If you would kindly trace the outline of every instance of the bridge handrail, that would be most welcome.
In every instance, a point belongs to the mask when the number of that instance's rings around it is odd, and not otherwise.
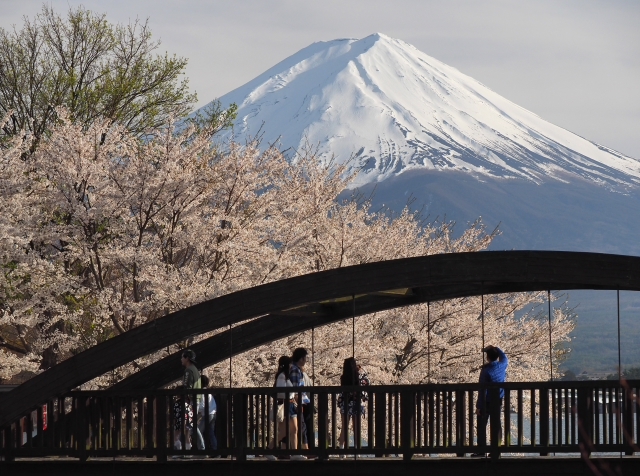
[[[83,460],[89,456],[134,455],[155,456],[158,461],[165,461],[169,455],[186,455],[185,450],[173,449],[173,428],[178,428],[181,438],[185,439],[188,431],[184,419],[180,426],[173,411],[179,397],[189,396],[194,402],[199,394],[214,394],[218,405],[217,421],[214,429],[220,443],[217,450],[193,450],[188,454],[233,455],[240,459],[259,454],[307,454],[326,459],[332,455],[357,454],[401,454],[407,460],[415,454],[432,453],[490,453],[494,458],[504,453],[589,453],[593,451],[622,451],[628,454],[639,451],[640,429],[640,380],[624,381],[600,381],[509,382],[483,385],[477,383],[445,384],[298,387],[289,391],[299,394],[308,392],[316,409],[310,420],[314,437],[309,449],[268,449],[268,441],[279,438],[274,412],[279,388],[214,388],[198,390],[169,389],[126,393],[103,390],[73,391],[47,402],[0,431],[0,453],[8,460],[18,456],[71,455]],[[339,398],[352,392],[367,392],[362,403],[363,413],[356,412],[353,424],[360,438],[353,438],[353,448],[338,448],[338,429],[341,424]],[[489,437],[477,428],[483,428],[474,414],[479,392],[489,391]],[[301,427],[294,436],[286,424],[285,439],[303,441]],[[505,391],[502,408],[498,395],[501,388]],[[346,441],[355,431],[347,426]],[[501,430],[505,433],[504,444],[499,444]],[[206,434],[209,430],[208,419],[202,429]],[[303,417],[298,405],[298,422]]]
[[[365,387],[361,386],[319,386],[297,387],[295,391],[310,392],[331,392],[341,388],[341,391],[355,391],[360,390],[390,392],[413,390],[419,391],[438,390],[477,390],[483,388],[529,389],[533,387],[537,389],[592,388],[607,388],[619,386],[620,380],[610,380],[562,381],[564,380],[546,381],[487,383],[481,384],[477,382],[461,383],[438,383],[371,385]],[[129,396],[146,395],[152,393],[160,395],[174,395],[186,391],[173,389],[161,389],[150,391],[134,390],[120,391],[108,389],[102,390],[74,390],[65,395],[84,395],[88,396],[97,395],[108,395]],[[218,393],[232,394],[262,393],[269,392],[273,394],[282,392],[282,388],[274,387],[212,387],[204,389],[189,389],[189,393],[203,394]],[[632,380],[623,379],[621,385],[635,387],[640,385],[640,379]]]

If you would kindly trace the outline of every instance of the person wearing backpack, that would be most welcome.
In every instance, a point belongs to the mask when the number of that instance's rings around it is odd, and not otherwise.
[[[297,449],[297,433],[298,429],[297,414],[297,404],[295,394],[287,392],[288,393],[278,393],[276,399],[276,404],[274,408],[274,418],[278,425],[279,444],[286,443],[286,426],[288,421],[289,429],[289,443],[287,446],[294,450]],[[274,383],[274,387],[293,387],[292,383],[290,379],[291,358],[287,356],[281,356],[278,362],[278,367]],[[290,459],[295,460],[307,459],[302,455],[293,455]],[[276,446],[275,437],[270,443],[268,447],[272,449]],[[278,458],[272,455],[265,455],[268,460],[274,461]]]

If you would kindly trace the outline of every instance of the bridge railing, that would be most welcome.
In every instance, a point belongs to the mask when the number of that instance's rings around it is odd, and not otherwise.
[[[295,433],[288,424],[278,425],[278,388],[216,388],[196,391],[164,390],[130,393],[115,393],[111,391],[75,391],[47,401],[0,431],[0,454],[6,459],[65,454],[83,460],[90,456],[148,456],[164,462],[169,457],[230,455],[242,461],[250,455],[312,455],[324,459],[334,456],[401,456],[407,460],[417,454],[450,454],[487,453],[494,457],[507,453],[531,454],[572,453],[577,456],[598,452],[639,452],[640,430],[640,381],[590,381],[586,382],[510,382],[482,387],[478,384],[446,384],[356,387],[311,387],[291,389],[302,402],[302,392],[307,392],[314,408],[309,420],[311,439],[304,449],[301,424]],[[185,402],[194,402],[210,392],[217,402],[217,416],[213,430],[217,438],[217,449],[211,448],[208,437],[209,420],[204,418],[202,431],[206,446],[199,449],[193,434],[193,449],[185,450],[189,436],[188,419],[181,417],[188,408]],[[362,409],[345,428],[345,448],[340,447],[339,438],[343,422],[339,400],[353,392],[361,397]],[[483,391],[489,391],[489,421],[485,432],[475,414],[479,393]],[[303,420],[302,408],[297,406],[297,421]],[[499,388],[504,388],[504,399],[500,407]],[[175,447],[176,439],[181,441],[181,450]],[[210,411],[205,397],[205,415]],[[285,439],[281,445],[271,443]]]

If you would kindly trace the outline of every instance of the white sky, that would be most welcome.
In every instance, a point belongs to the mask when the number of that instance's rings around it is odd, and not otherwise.
[[[361,38],[377,31],[408,42],[424,52],[475,78],[500,94],[551,122],[589,139],[640,160],[640,0],[321,0],[48,0],[60,12],[81,4],[94,11],[107,13],[111,22],[127,22],[131,19],[149,17],[153,35],[162,40],[161,50],[190,58],[187,74],[201,105],[238,87],[286,57],[315,41],[349,37]],[[41,8],[42,0],[0,0],[0,27],[21,26],[24,14],[33,17]]]

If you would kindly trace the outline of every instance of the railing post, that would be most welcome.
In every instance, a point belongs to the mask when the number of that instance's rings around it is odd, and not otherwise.
[[[114,418],[114,426],[112,430],[112,448],[115,452],[121,449],[122,435],[121,431],[122,427],[122,403],[120,397],[116,397],[111,400],[112,410]]]
[[[540,452],[540,456],[547,456],[549,447],[549,391],[546,386],[540,389],[540,437],[541,447],[545,450]]]
[[[374,436],[375,438],[374,445],[376,457],[382,457],[384,453],[383,451],[386,447],[386,402],[386,394],[381,392],[377,392],[373,394],[375,406],[375,432]]]
[[[33,433],[33,425],[32,416],[33,412],[31,411],[30,410],[25,418],[26,437],[26,441],[27,439],[25,446],[30,449],[34,448],[33,447],[32,435]]]
[[[56,445],[57,449],[70,447],[70,440],[68,437],[68,420],[66,412],[66,397],[58,397],[58,412],[56,426],[57,439],[56,440]]]
[[[125,398],[125,412],[126,410],[125,426],[126,444],[125,448],[130,451],[133,446],[132,441],[134,436],[133,431],[133,401],[131,397]]]
[[[302,419],[303,421],[302,405],[298,404],[296,407],[297,418],[298,424],[298,430],[296,435],[294,435],[297,443],[297,448],[300,449],[302,448],[302,440],[303,442],[302,433]],[[299,392],[296,394],[297,402],[302,402],[302,392]]]
[[[156,419],[156,462],[163,463],[167,461],[167,399],[166,395],[160,395],[155,398],[156,414],[155,421]]]
[[[487,390],[485,386],[481,385],[478,394],[477,407],[479,411],[480,415],[477,415],[476,419],[477,453],[487,453],[487,445],[486,422],[484,419],[484,415],[488,412],[486,396],[487,394]],[[473,418],[472,414],[469,418]]]
[[[113,435],[113,429],[115,424],[114,420],[113,405],[113,396],[106,395],[102,400],[102,406],[101,410],[103,414],[103,428],[101,437],[102,439],[102,445],[105,450],[112,451],[114,442]]]
[[[632,389],[626,384],[621,389],[621,395],[624,400],[624,404],[619,406],[620,410],[623,411],[623,424],[622,433],[625,455],[632,456],[634,452],[633,447],[635,443],[634,432],[633,416],[634,402],[633,398],[634,398]]]
[[[465,398],[465,391],[461,390],[456,390],[456,446],[459,451],[455,454],[459,457],[463,457],[465,453],[463,449],[466,437],[466,431],[465,433],[466,426],[465,409],[466,405]]]
[[[45,436],[44,431],[44,423],[43,406],[39,404],[36,411],[37,419],[36,417],[37,424],[36,422],[37,432],[35,446],[41,450],[44,446],[44,440]]]
[[[145,413],[146,413],[144,421],[145,423],[145,440],[144,449],[148,450],[151,452],[153,451],[154,443],[153,439],[154,421],[154,406],[156,398],[150,395],[146,399],[146,408]]]
[[[415,446],[415,392],[412,390],[406,390],[401,393],[401,432],[403,455],[404,461],[410,461],[412,457]]]
[[[86,462],[87,458],[86,437],[86,428],[87,424],[86,417],[87,414],[86,409],[86,397],[81,396],[74,398],[76,403],[75,408],[76,423],[75,427],[77,440],[76,444],[78,455],[80,462]]]
[[[246,462],[247,429],[247,394],[237,394],[233,396],[234,443],[237,461]]]
[[[310,417],[305,417],[305,423],[308,422],[307,427],[307,435],[312,435],[308,440],[308,447],[313,450],[316,449],[315,438],[315,434],[318,429],[315,421],[314,414],[315,403],[317,399],[317,394],[309,392],[308,396],[310,401],[307,407],[307,411]]]
[[[318,404],[318,455],[320,460],[327,460],[328,458],[327,453],[328,437],[328,403],[329,395],[325,393],[317,394]]]
[[[592,396],[593,390],[592,388],[580,387],[578,391],[577,415],[578,419],[578,443],[581,448],[583,453],[590,455],[593,444],[593,400]]]
[[[88,426],[89,426],[88,438],[89,440],[89,450],[96,451],[99,447],[98,439],[99,431],[99,413],[97,407],[96,397],[90,397],[89,407],[85,414]]]
[[[4,428],[4,442],[5,446],[4,451],[4,459],[5,463],[8,462],[14,462],[15,458],[13,451],[15,444],[15,435],[14,430],[13,432],[10,424]]]
[[[217,395],[216,401],[217,403],[216,429],[219,430],[216,434],[217,437],[218,449],[221,453],[221,457],[227,457],[230,446],[229,436],[230,432],[229,427],[230,418],[229,417],[228,406],[230,402],[230,398],[229,394],[223,393]]]
[[[146,409],[144,399],[142,396],[138,396],[136,401],[137,409],[137,429],[136,433],[137,445],[137,449],[140,451],[144,449],[146,444],[146,427],[148,426]]]
[[[504,425],[502,433],[502,446],[511,446],[511,395],[509,389],[505,389],[504,394],[503,411]]]
[[[500,455],[500,443],[501,425],[500,418],[501,414],[500,409],[501,404],[500,397],[500,389],[496,387],[489,389],[489,406],[490,438],[490,454],[492,460],[497,460]],[[486,428],[482,430],[486,432]]]
[[[43,423],[46,423],[46,431],[43,433],[47,436],[46,439],[46,446],[50,448],[55,448],[55,432],[54,409],[54,402],[50,399],[47,403],[47,410],[46,421]]]

